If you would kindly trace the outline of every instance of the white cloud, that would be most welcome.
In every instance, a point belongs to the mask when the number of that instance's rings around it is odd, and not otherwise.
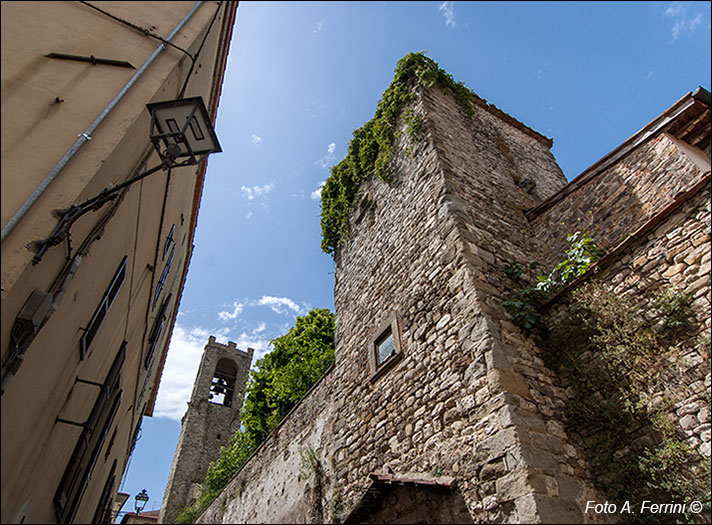
[[[243,332],[237,337],[235,341],[237,348],[246,351],[249,347],[254,350],[252,362],[253,367],[256,361],[272,350],[270,339],[259,335],[264,330],[259,330],[259,326],[258,329],[253,330],[249,333]]]
[[[321,31],[326,20],[327,19],[322,19],[317,23],[317,27],[313,30],[313,33],[314,35]]]
[[[222,311],[218,313],[219,320],[225,321],[232,320],[236,320],[242,312],[244,308],[245,304],[238,301],[234,301],[232,305],[233,309],[232,311]]]
[[[219,339],[224,338],[228,332],[226,328],[211,334],[210,330],[200,327],[186,328],[176,322],[172,335],[161,380],[154,410],[154,416],[180,421],[186,410],[186,403],[189,401],[203,351],[210,335],[214,335]]]
[[[252,144],[257,146],[258,145],[262,142],[263,139],[259,136],[255,134],[252,134],[251,137],[251,142]]]
[[[319,184],[317,189],[312,192],[311,193],[311,199],[316,200],[320,200],[322,191],[325,184],[325,181],[321,181]]]
[[[688,13],[688,7],[689,3],[674,2],[667,5],[663,12],[663,16],[672,20],[673,24],[671,31],[672,42],[674,43],[682,34],[693,34],[702,21],[702,13],[698,13],[694,15]]]
[[[336,145],[335,143],[330,143],[327,148],[327,153],[321,158],[315,162],[322,168],[327,168],[334,164],[336,158],[334,154]]]
[[[269,296],[264,296],[256,302],[257,304],[263,306],[267,306],[276,313],[285,315],[288,314],[290,309],[297,314],[305,313],[305,310],[290,299],[285,297],[281,298]]]
[[[443,11],[443,15],[445,18],[445,25],[454,29],[456,27],[456,23],[454,11],[454,1],[445,1],[439,6],[439,10]]]
[[[273,182],[263,186],[251,186],[253,187],[240,186],[244,197],[251,201],[258,197],[265,196],[273,190],[275,186]]]

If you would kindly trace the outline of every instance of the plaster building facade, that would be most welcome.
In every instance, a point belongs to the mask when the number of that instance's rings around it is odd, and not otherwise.
[[[643,310],[652,288],[669,285],[688,293],[697,318],[688,343],[677,348],[667,381],[649,388],[672,399],[665,415],[697,458],[707,461],[710,455],[709,375],[710,291],[710,99],[703,88],[686,95],[633,137],[568,184],[549,149],[553,142],[480,98],[473,96],[474,114],[469,116],[453,93],[437,84],[427,88],[411,83],[414,99],[408,107],[423,123],[418,141],[412,143],[405,123],[395,144],[392,165],[395,182],[390,184],[374,178],[362,185],[350,216],[350,234],[335,254],[335,364],[272,433],[199,518],[198,523],[257,523],[346,522],[350,523],[469,522],[570,523],[608,521],[614,517],[587,511],[587,501],[604,502],[607,496],[591,469],[596,457],[587,446],[591,429],[573,427],[566,414],[573,395],[566,378],[545,364],[545,349],[516,325],[502,304],[518,286],[504,270],[507,262],[536,260],[548,264],[560,259],[567,237],[582,217],[598,228],[598,238],[609,253],[547,306],[552,317],[565,305],[568,294],[585,281],[596,281],[610,293],[639,299]],[[635,437],[652,438],[644,428]],[[314,460],[305,468],[304,455]]]
[[[217,342],[214,336],[210,336],[202,357],[187,410],[181,421],[181,429],[159,516],[159,523],[173,523],[178,512],[185,506],[193,504],[193,487],[204,480],[210,463],[219,457],[221,447],[227,445],[230,437],[240,428],[239,412],[242,407],[243,397],[254,350],[250,348],[246,351],[238,350],[234,341],[224,345]]]
[[[207,163],[204,155],[193,165],[160,170],[162,162],[149,137],[151,122],[147,104],[185,98],[201,99],[207,123],[214,124],[238,2],[3,2],[1,6],[2,42],[2,268],[0,353],[2,362],[1,487],[0,519],[4,523],[108,523],[116,492],[139,431],[142,418],[153,414],[155,398],[193,247],[193,238]],[[112,198],[98,200],[73,222],[66,221],[79,204],[109,192]],[[119,185],[154,168],[158,171],[123,188]],[[56,245],[46,241],[62,230]]]

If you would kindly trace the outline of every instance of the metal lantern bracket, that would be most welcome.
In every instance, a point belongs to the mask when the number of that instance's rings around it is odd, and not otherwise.
[[[150,139],[161,160],[160,164],[116,186],[108,186],[96,196],[78,205],[73,205],[54,212],[59,218],[59,222],[47,238],[33,242],[36,252],[32,262],[33,266],[39,263],[47,250],[65,240],[67,245],[67,258],[71,259],[71,238],[70,229],[74,222],[88,212],[98,210],[107,202],[116,198],[121,190],[142,179],[160,170],[168,170],[174,168],[194,165],[198,163],[197,156],[222,151],[207,110],[201,97],[188,98],[147,104],[147,108],[151,115],[150,130]],[[168,131],[163,130],[158,116],[159,112],[164,119]],[[178,120],[187,113],[183,125],[179,127]]]

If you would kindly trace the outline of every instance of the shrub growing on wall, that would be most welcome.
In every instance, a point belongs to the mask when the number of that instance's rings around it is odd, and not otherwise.
[[[673,400],[669,398],[667,385],[681,383],[675,364],[681,355],[693,347],[700,349],[704,342],[691,330],[695,325],[689,295],[672,288],[659,289],[642,304],[631,297],[613,294],[597,283],[588,283],[572,292],[566,316],[553,327],[543,356],[547,365],[561,374],[570,386],[572,394],[566,408],[567,420],[572,429],[581,434],[596,486],[620,509],[626,500],[638,506],[641,501],[687,503],[688,509],[676,517],[679,523],[704,523],[710,517],[710,465],[685,443],[679,424],[673,418]],[[671,519],[668,514],[638,513],[632,508],[631,513],[621,514],[621,522],[660,523]],[[692,500],[703,503],[703,512],[697,515],[688,510]]]

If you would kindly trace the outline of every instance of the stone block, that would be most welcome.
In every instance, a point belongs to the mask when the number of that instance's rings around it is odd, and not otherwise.
[[[505,392],[520,396],[524,398],[531,398],[530,393],[526,381],[523,376],[511,370],[505,369],[494,369],[488,371],[487,377],[490,389],[494,392]]]
[[[514,428],[503,429],[475,444],[475,461],[480,462],[488,462],[504,456],[506,452],[520,442],[518,432]]]
[[[583,492],[584,484],[580,479],[564,474],[558,474],[556,477],[559,489],[559,497],[563,500],[574,501],[578,501]]]
[[[505,463],[503,459],[499,459],[485,464],[480,471],[479,476],[480,481],[487,481],[492,479],[499,478],[507,472]]]
[[[545,476],[541,471],[530,468],[525,468],[509,472],[496,480],[496,489],[499,501],[510,501],[525,495],[535,493],[547,494],[547,488]]]
[[[514,426],[527,432],[535,431],[536,432],[546,432],[546,426],[541,418],[517,406],[505,405],[498,413],[498,421],[503,428]]]
[[[507,450],[505,457],[505,461],[508,469],[512,470],[517,468],[532,467],[551,475],[556,475],[559,471],[558,457],[548,452],[533,448],[527,444],[525,443]]]
[[[583,523],[583,514],[580,507],[575,502],[565,500],[562,498],[557,498],[535,495],[535,499],[537,502],[538,513],[542,523],[560,524]]]
[[[542,450],[544,450],[556,455],[563,453],[563,448],[561,440],[551,435],[534,432],[531,432],[529,436],[532,445]]]

